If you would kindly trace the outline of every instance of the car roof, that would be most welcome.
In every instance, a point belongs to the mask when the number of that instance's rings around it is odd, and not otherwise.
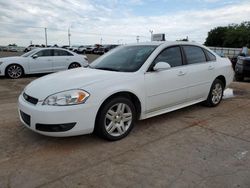
[[[155,41],[151,42],[142,42],[138,43],[128,44],[128,46],[143,45],[150,45],[148,46],[152,45],[150,46],[154,45],[152,46],[168,45],[190,45],[203,46],[200,44],[195,42],[179,41]]]

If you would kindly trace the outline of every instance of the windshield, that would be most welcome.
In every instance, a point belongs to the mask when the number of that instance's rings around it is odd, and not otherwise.
[[[32,50],[22,55],[22,57],[27,57],[38,51],[38,49],[33,49],[35,50]]]
[[[138,70],[142,66],[149,56],[155,49],[158,46],[152,45],[138,45],[134,46],[125,46],[119,47],[111,51],[105,55],[99,58],[92,63],[91,64],[90,68],[91,68],[114,71],[125,72],[134,72]]]

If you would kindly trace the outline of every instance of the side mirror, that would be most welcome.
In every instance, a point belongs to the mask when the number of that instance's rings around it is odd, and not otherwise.
[[[36,54],[31,57],[34,59],[38,58],[38,55]]]
[[[171,67],[168,63],[164,62],[160,62],[156,63],[156,64],[153,68],[154,71],[158,71],[167,70],[171,68]]]

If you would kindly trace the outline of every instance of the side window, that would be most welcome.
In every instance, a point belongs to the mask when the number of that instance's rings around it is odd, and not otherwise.
[[[212,53],[207,50],[205,50],[208,58],[208,61],[216,61],[216,56],[212,54]]]
[[[38,52],[35,54],[39,56],[37,57],[41,57],[52,56],[52,50],[42,50]]]
[[[54,56],[74,56],[72,54],[64,50],[54,50]]]
[[[181,66],[182,64],[182,59],[180,47],[176,46],[175,47],[171,47],[164,50],[160,53],[154,61],[153,65],[154,65],[159,62],[164,62],[169,63],[171,67]]]
[[[194,46],[183,46],[183,48],[185,52],[188,64],[194,64],[199,63],[206,62],[206,57],[204,52],[200,47]]]

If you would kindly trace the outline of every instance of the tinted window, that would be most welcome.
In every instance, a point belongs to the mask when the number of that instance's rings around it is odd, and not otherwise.
[[[216,56],[214,55],[210,52],[206,50],[206,53],[208,57],[208,61],[215,61],[216,60]]]
[[[182,59],[181,52],[179,47],[171,47],[169,48],[168,48],[162,51],[157,57],[154,61],[154,65],[159,62],[164,62],[169,63],[171,67],[181,66],[182,64]]]
[[[141,45],[137,45],[135,46],[124,46],[117,48],[116,48],[109,53],[99,58],[92,63],[90,67],[98,69],[114,71],[127,72],[133,72],[139,70],[139,69],[144,63],[152,52],[154,51],[157,46]]]
[[[67,51],[63,50],[54,50],[54,56],[72,56],[72,54]]]
[[[206,62],[206,57],[203,51],[200,47],[194,46],[183,46],[183,48],[185,52],[188,64],[194,64],[199,63]]]
[[[42,50],[37,53],[35,54],[38,55],[38,57],[52,56],[52,50]]]

